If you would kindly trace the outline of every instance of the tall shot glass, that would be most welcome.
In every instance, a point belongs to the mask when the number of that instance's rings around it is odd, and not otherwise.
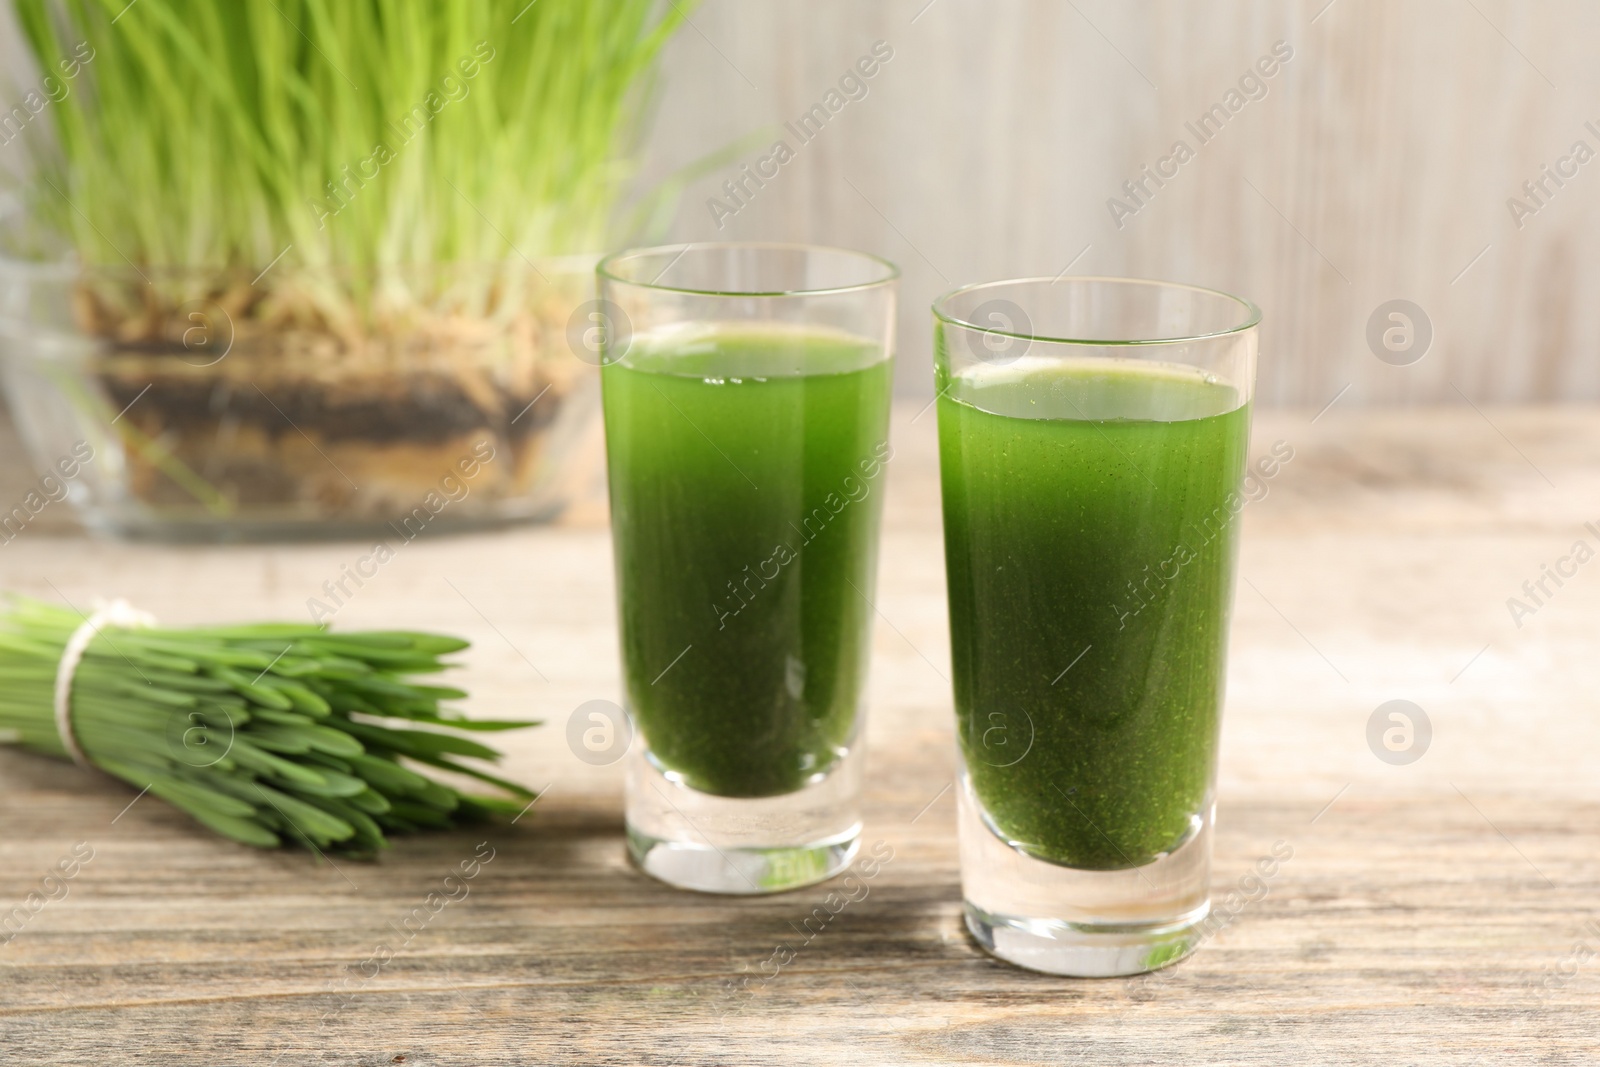
[[[954,691],[961,763],[958,809],[961,871],[967,927],[986,950],[1024,968],[1075,976],[1127,975],[1167,965],[1194,951],[1208,907],[1216,758],[1257,345],[1258,310],[1246,300],[1191,286],[1128,279],[1067,278],[1002,281],[960,288],[935,301],[935,362]]]
[[[897,270],[877,257],[838,249],[764,244],[694,244],[621,252],[600,264],[601,373],[627,710],[639,736],[627,755],[626,817],[629,854],[645,872],[679,888],[738,894],[775,892],[830,878],[850,863],[858,846],[865,685],[879,526],[887,460]]]

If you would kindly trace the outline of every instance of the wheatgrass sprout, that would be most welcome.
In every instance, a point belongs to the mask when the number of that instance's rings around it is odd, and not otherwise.
[[[36,63],[68,90],[44,110],[54,138],[36,139],[35,168],[26,193],[31,211],[64,235],[85,265],[135,266],[148,275],[158,314],[194,296],[163,272],[196,268],[234,273],[238,292],[229,309],[270,322],[314,322],[341,332],[367,330],[426,311],[482,316],[543,257],[602,250],[630,174],[628,153],[644,88],[662,47],[690,6],[677,0],[340,0],[12,0]],[[492,266],[470,280],[419,284],[416,268],[457,263]],[[77,66],[71,80],[58,73],[64,60]]]

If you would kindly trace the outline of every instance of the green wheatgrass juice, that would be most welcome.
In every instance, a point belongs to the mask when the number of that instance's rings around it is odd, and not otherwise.
[[[1218,743],[1227,633],[1236,559],[1238,494],[1248,441],[1249,411],[1234,387],[1183,365],[1102,359],[1067,361],[1025,357],[1008,366],[980,365],[944,382],[938,408],[955,701],[966,766],[977,796],[1000,834],[1030,854],[1063,865],[1098,871],[1145,864],[1183,841],[1206,804]]]
[[[843,332],[778,324],[687,325],[635,336],[622,359],[601,371],[627,696],[653,760],[697,790],[727,797],[765,797],[794,792],[827,772],[855,740],[868,651],[878,523],[882,500],[892,368],[881,345]]]

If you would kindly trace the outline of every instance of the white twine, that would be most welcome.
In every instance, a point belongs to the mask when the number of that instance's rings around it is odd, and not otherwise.
[[[75,673],[93,638],[107,626],[126,628],[148,627],[156,624],[154,617],[135,608],[125,600],[117,599],[107,603],[101,603],[90,617],[77,627],[64,647],[55,678],[54,695],[54,721],[62,744],[75,763],[87,769],[93,766],[78,741],[73,728],[71,710],[71,691]]]

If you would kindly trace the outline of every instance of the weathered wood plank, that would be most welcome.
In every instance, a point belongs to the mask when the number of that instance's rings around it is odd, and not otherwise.
[[[904,266],[900,388],[930,396],[928,304],[938,292],[970,281],[1061,272],[1175,278],[1247,295],[1265,309],[1261,398],[1318,408],[1349,383],[1347,402],[1459,403],[1456,386],[1477,401],[1600,400],[1600,318],[1593,305],[1600,255],[1600,174],[1569,159],[1561,188],[1541,176],[1581,140],[1600,153],[1593,56],[1600,33],[1600,10],[1584,0],[1206,1],[911,0],[783,3],[707,0],[671,48],[650,136],[647,176],[658,177],[761,129],[771,131],[738,162],[753,163],[771,138],[786,137],[796,157],[719,228],[705,202],[742,174],[732,163],[690,186],[672,231],[675,240],[774,239],[869,247]],[[1431,354],[1412,368],[1380,364],[1363,340],[1367,319],[1380,303],[1399,297],[1422,305],[1436,330]],[[893,47],[893,58],[807,143],[782,128],[818,102],[878,39]],[[1187,129],[1282,40],[1294,53],[1205,144]],[[1195,155],[1138,202],[1124,192],[1182,139]],[[1512,196],[1539,210],[1517,222],[1506,205]],[[1139,210],[1116,223],[1107,205],[1114,197]],[[1537,202],[1522,190],[1530,179],[1547,183]]]
[[[19,901],[78,840],[96,849],[64,899],[47,905],[0,953],[0,1063],[121,1063],[144,1051],[172,1064],[339,1064],[689,1063],[1588,1063],[1600,1054],[1600,962],[1573,954],[1578,943],[1600,951],[1591,693],[1600,673],[1591,650],[1600,583],[1586,568],[1518,630],[1503,603],[1600,515],[1600,411],[1565,409],[1467,411],[1276,413],[1258,419],[1255,450],[1290,441],[1296,454],[1248,509],[1233,641],[1215,867],[1220,900],[1277,840],[1295,849],[1277,877],[1192,959],[1155,978],[1077,982],[1027,974],[987,959],[961,930],[950,782],[952,748],[932,417],[898,408],[872,675],[867,838],[895,849],[868,892],[806,941],[803,925],[823,890],[746,901],[675,893],[634,872],[622,858],[619,769],[587,767],[566,750],[561,726],[581,701],[618,695],[609,543],[599,527],[533,529],[412,544],[341,612],[339,626],[421,622],[473,638],[463,677],[477,715],[541,715],[551,724],[507,743],[510,774],[551,791],[517,826],[404,839],[376,865],[252,851],[207,836],[162,804],[74,768],[0,751],[0,904]],[[0,586],[45,596],[125,595],[169,620],[293,616],[356,545],[160,549],[29,532],[0,552]],[[1366,749],[1365,720],[1380,701],[1415,699],[1433,719],[1433,745],[1418,763],[1390,767]],[[496,851],[464,896],[420,924],[413,909],[485,840]],[[799,951],[774,977],[770,957],[781,943]],[[381,969],[363,965],[381,944],[399,950]]]

